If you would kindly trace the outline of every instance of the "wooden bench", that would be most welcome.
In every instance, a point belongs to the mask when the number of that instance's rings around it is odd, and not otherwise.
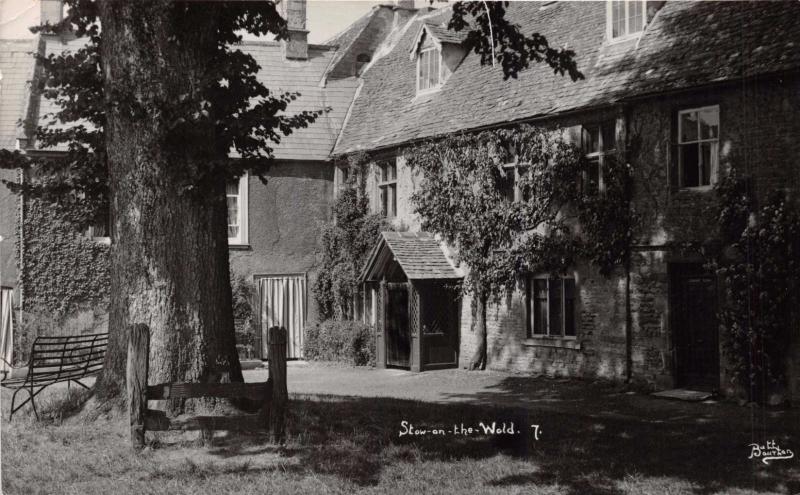
[[[9,421],[13,418],[13,414],[30,401],[34,412],[38,420],[34,399],[37,395],[48,386],[60,382],[74,382],[83,387],[89,388],[79,380],[98,374],[102,369],[108,342],[108,333],[82,335],[56,336],[52,337],[42,336],[36,338],[32,346],[30,358],[26,367],[27,371],[25,376],[4,379],[0,384],[4,387],[15,390],[12,397]],[[29,397],[15,408],[16,395],[22,390],[28,391]]]
[[[215,430],[252,431],[271,431],[272,442],[282,443],[285,436],[284,419],[288,397],[286,378],[286,355],[287,333],[285,328],[272,327],[268,330],[269,376],[267,382],[249,383],[195,383],[175,382],[148,386],[149,332],[147,325],[139,324],[130,328],[127,362],[127,385],[132,445],[137,450],[145,446],[145,431],[174,431],[201,430],[205,436]],[[161,410],[148,408],[148,400],[194,399],[203,397],[234,399],[245,398],[261,403],[261,408],[258,413],[220,416],[196,416],[182,415],[170,418]]]

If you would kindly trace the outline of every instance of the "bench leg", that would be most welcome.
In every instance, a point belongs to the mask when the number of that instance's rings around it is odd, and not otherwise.
[[[9,423],[12,419],[14,413],[20,409],[29,402],[31,402],[34,413],[38,421],[38,413],[36,410],[35,405],[34,398],[36,394],[32,393],[27,387],[22,387],[17,389],[12,396],[11,410],[9,418]],[[20,404],[14,407],[16,396],[23,388],[29,394],[29,398],[24,401]]]
[[[82,383],[78,380],[70,380],[73,381],[85,389],[89,389],[90,388],[86,385]]]

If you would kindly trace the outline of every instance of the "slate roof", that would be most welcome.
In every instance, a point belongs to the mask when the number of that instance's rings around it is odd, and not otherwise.
[[[0,148],[14,150],[18,133],[17,123],[23,118],[26,107],[28,88],[27,82],[32,78],[34,65],[31,53],[35,50],[36,46],[33,40],[0,40],[0,73],[3,77],[0,81]]]
[[[442,25],[451,13],[448,9],[424,16],[419,15],[387,55],[377,61],[363,74],[364,82],[335,149],[334,154],[393,146],[427,137],[607,105],[629,98],[662,93],[747,77],[798,69],[800,65],[800,2],[696,2],[668,1],[660,9],[638,41],[609,44],[605,42],[606,2],[561,2],[547,5],[537,2],[510,2],[507,16],[521,26],[526,33],[541,32],[554,47],[568,47],[577,53],[577,64],[587,79],[578,82],[556,75],[544,64],[535,65],[519,74],[519,79],[503,80],[500,67],[482,66],[477,55],[470,53],[439,91],[415,97],[415,61],[407,56],[422,23]]]
[[[448,260],[439,243],[432,234],[421,232],[382,232],[380,240],[373,250],[361,274],[361,279],[365,280],[380,271],[381,262],[392,255],[398,263],[409,280],[447,279],[463,278]]]
[[[438,41],[446,43],[461,44],[466,38],[466,30],[458,31],[458,32],[447,29],[446,25],[435,24],[429,22],[425,22],[425,27]]]
[[[300,96],[288,106],[287,113],[305,110],[316,110],[330,107],[331,111],[323,115],[307,128],[297,130],[290,135],[282,138],[280,143],[273,145],[275,159],[312,160],[328,160],[358,86],[358,80],[354,78],[339,79],[320,86],[326,69],[337,52],[335,47],[319,45],[309,45],[308,60],[286,60],[279,42],[248,41],[241,45],[241,50],[252,55],[261,68],[257,77],[272,93],[299,92]],[[79,39],[66,42],[51,38],[47,41],[45,50],[47,54],[71,51],[80,47],[83,41]],[[39,113],[40,117],[58,110],[52,100],[42,99]]]

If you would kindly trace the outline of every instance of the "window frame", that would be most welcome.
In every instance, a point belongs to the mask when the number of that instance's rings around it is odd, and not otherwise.
[[[623,2],[624,8],[625,29],[624,34],[617,36],[613,36],[613,27],[614,23],[613,14],[613,4],[615,0],[607,0],[606,28],[607,34],[607,39],[610,43],[614,43],[638,38],[644,31],[647,24],[647,11],[646,0],[618,0]],[[629,24],[630,19],[629,10],[630,4],[640,3],[642,10],[642,23],[639,29],[632,33]]]
[[[576,317],[577,309],[578,289],[575,277],[569,276],[554,277],[547,275],[527,275],[525,282],[526,333],[526,339],[554,339],[577,340],[578,336],[578,322]],[[547,281],[547,312],[545,333],[536,333],[536,328],[534,304],[535,296],[535,283],[538,279]],[[561,333],[551,333],[550,325],[551,321],[550,314],[552,306],[550,300],[551,294],[550,283],[555,280],[559,281],[561,298],[559,302],[561,310],[560,326]],[[566,335],[566,300],[566,280],[572,281],[573,288],[572,301],[572,309],[573,335]]]
[[[676,141],[676,164],[677,168],[678,188],[682,190],[703,191],[712,189],[718,181],[720,164],[720,144],[721,128],[720,109],[718,104],[681,109],[675,115],[677,122],[676,128],[677,132]],[[709,170],[709,184],[702,184],[695,186],[688,186],[684,185],[684,178],[682,156],[682,147],[686,145],[690,145],[694,144],[698,145],[698,158],[702,151],[702,143],[716,143],[714,150],[716,157],[716,169]],[[712,110],[716,111],[717,123],[717,134],[715,138],[703,138],[700,129],[700,124],[699,113],[706,110]],[[682,116],[690,113],[698,113],[698,118],[696,123],[697,127],[697,138],[692,141],[682,142],[683,131],[682,120]],[[698,177],[702,178],[702,170],[698,169]],[[699,168],[702,162],[698,159],[698,166]]]
[[[249,241],[248,230],[248,204],[249,175],[246,171],[239,179],[237,199],[237,214],[239,222],[239,229],[238,236],[234,237],[228,237],[228,246],[247,246]],[[233,196],[228,194],[226,189],[226,206],[228,197]],[[229,227],[232,224],[228,223]]]
[[[602,194],[605,192],[604,171],[606,157],[615,154],[617,150],[617,144],[616,119],[608,119],[581,125],[581,148],[584,153],[585,158],[590,161],[597,159],[598,169],[598,174],[597,193]],[[598,130],[598,151],[586,152],[583,139],[584,131],[593,127]],[[613,141],[610,147],[606,146],[604,130],[604,126],[611,126],[611,131],[613,134]],[[584,172],[582,177],[584,186],[581,188],[586,195],[588,181],[588,172]]]
[[[435,45],[422,48],[418,51],[416,58],[416,94],[419,95],[435,92],[441,88],[443,82],[442,71],[442,52],[440,47],[434,44]],[[420,69],[423,55],[429,52],[436,52],[433,56],[438,58],[438,72],[436,75],[436,84],[423,89],[421,83],[423,79]]]
[[[381,214],[386,218],[391,220],[397,217],[397,175],[398,168],[396,159],[389,159],[378,162],[378,179],[377,183],[379,206]],[[394,171],[392,178],[387,178],[388,174],[385,173],[391,167]],[[390,204],[392,208],[391,215],[389,211]],[[384,196],[387,199],[384,201]]]

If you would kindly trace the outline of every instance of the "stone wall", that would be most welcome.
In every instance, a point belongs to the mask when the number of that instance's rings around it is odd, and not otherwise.
[[[800,181],[800,167],[796,162],[800,154],[800,84],[798,78],[785,76],[649,99],[592,113],[584,113],[537,123],[564,129],[564,135],[575,140],[579,124],[616,119],[618,147],[634,169],[635,185],[634,208],[640,217],[630,269],[630,366],[633,381],[647,387],[662,389],[674,386],[674,358],[669,319],[669,267],[672,262],[702,262],[701,254],[683,252],[674,248],[676,243],[707,240],[714,227],[711,213],[718,200],[713,190],[679,190],[675,181],[677,111],[719,104],[720,124],[720,174],[730,173],[731,167],[754,176],[758,195],[763,197],[768,191],[781,188],[794,190],[794,198]],[[576,314],[579,350],[526,338],[524,291],[518,291],[498,304],[489,306],[487,313],[489,368],[561,376],[596,377],[626,379],[628,363],[626,328],[627,311],[625,271],[620,267],[610,278],[601,277],[593,268],[582,266],[574,270],[578,295]],[[418,180],[405,168],[403,158],[398,158],[398,214],[395,225],[413,230],[421,228],[407,201]],[[467,296],[462,304],[459,366],[467,367],[476,347],[470,300]],[[730,394],[724,356],[721,351],[721,388]],[[800,368],[800,343],[796,345],[788,366],[792,369]],[[367,182],[375,212],[380,208],[375,182]],[[800,379],[791,384],[798,394]]]

